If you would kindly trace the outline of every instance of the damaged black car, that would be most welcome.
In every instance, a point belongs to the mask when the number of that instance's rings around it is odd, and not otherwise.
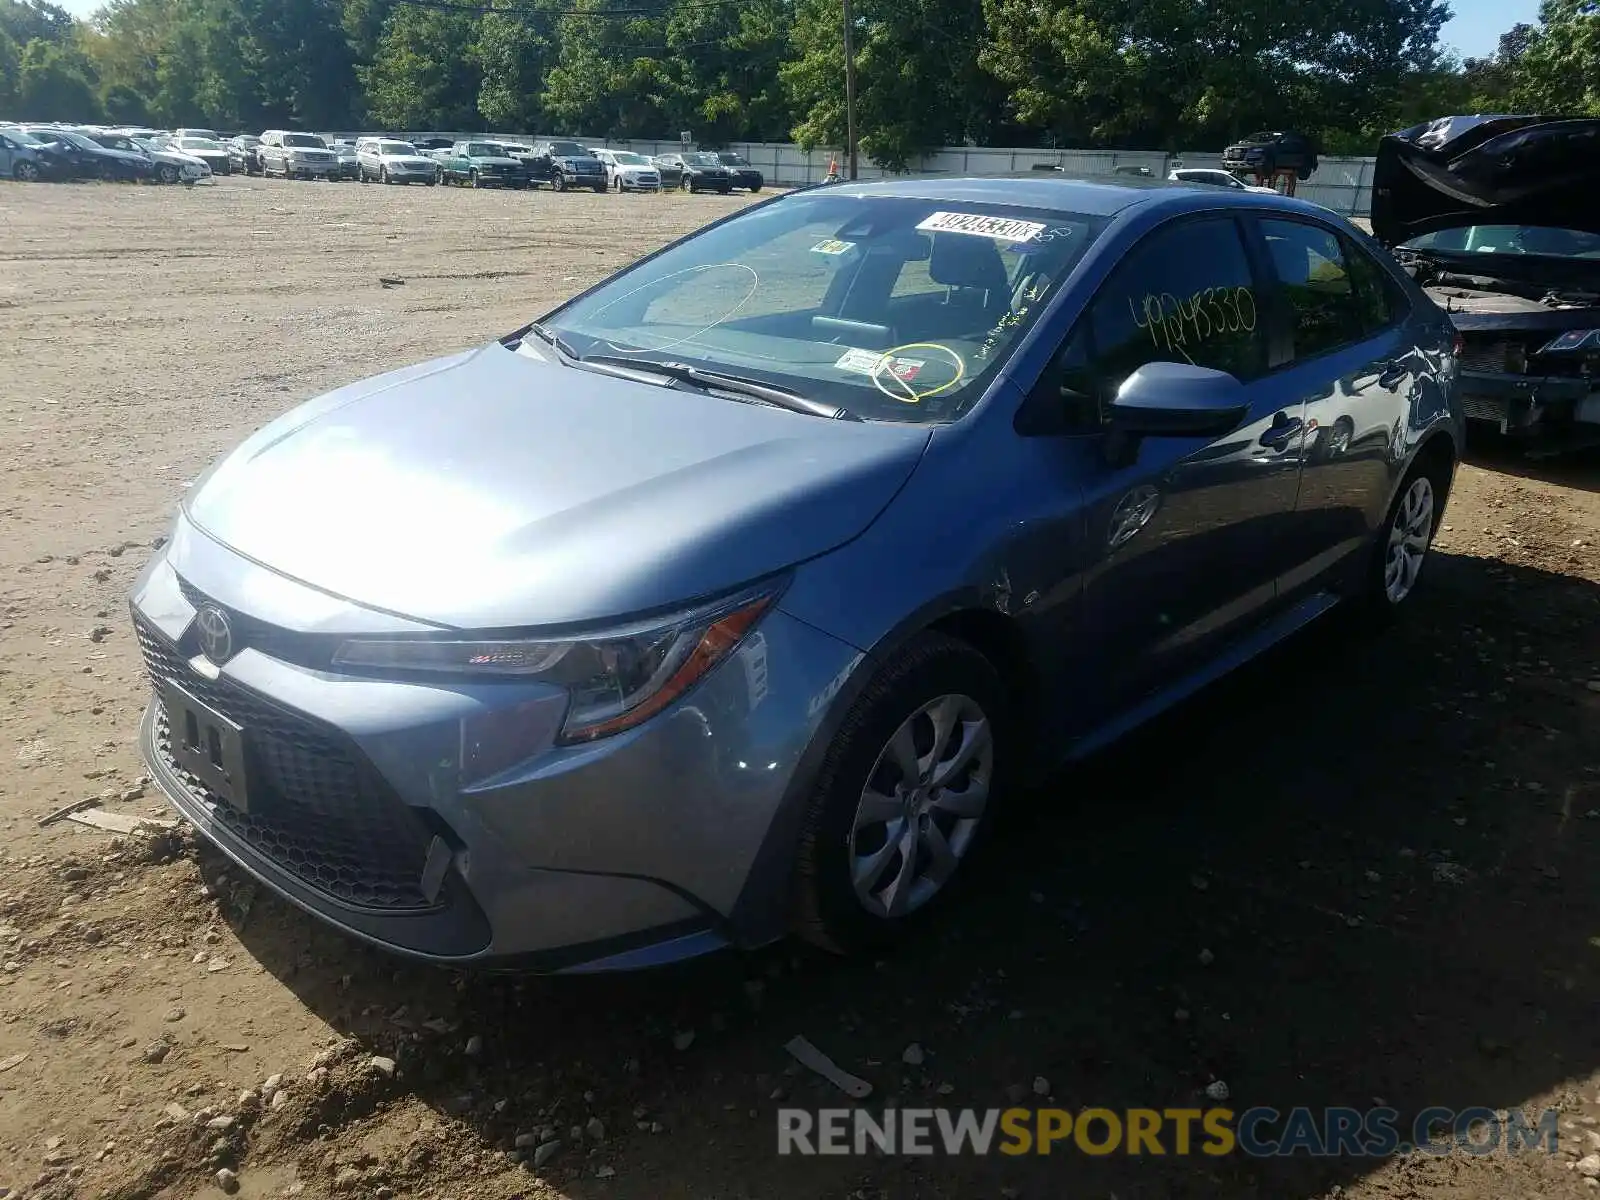
[[[1448,314],[1462,337],[1458,389],[1468,419],[1480,428],[1491,426],[1542,454],[1600,444],[1600,138],[1600,120],[1501,115],[1445,117],[1384,138],[1379,145],[1373,184],[1372,230]]]

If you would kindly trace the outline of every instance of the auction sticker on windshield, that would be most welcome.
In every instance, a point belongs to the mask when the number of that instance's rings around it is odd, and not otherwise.
[[[861,349],[850,349],[835,362],[834,366],[838,369],[858,374],[873,376],[884,370],[888,370],[899,379],[908,382],[915,379],[925,364],[925,360],[905,358],[891,358],[883,353]]]
[[[923,231],[961,233],[1011,242],[1027,242],[1038,236],[1046,228],[1046,224],[991,216],[950,212],[935,212],[918,224],[917,229]]]
[[[855,242],[834,239],[827,239],[811,247],[813,252],[828,255],[841,255],[847,253],[855,247]]]

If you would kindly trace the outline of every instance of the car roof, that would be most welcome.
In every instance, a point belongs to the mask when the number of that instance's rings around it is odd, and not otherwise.
[[[802,191],[829,190],[864,196],[895,196],[949,203],[993,203],[1111,218],[1136,206],[1146,210],[1175,212],[1218,207],[1264,208],[1323,217],[1339,215],[1322,206],[1282,195],[1233,190],[1164,179],[1133,176],[1105,176],[1090,178],[1044,177],[1031,173],[1012,176],[954,177],[924,177],[866,182],[823,184]]]

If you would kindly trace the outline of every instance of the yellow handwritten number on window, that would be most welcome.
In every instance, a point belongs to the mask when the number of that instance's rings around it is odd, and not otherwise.
[[[1185,298],[1176,297],[1169,293],[1146,294],[1138,304],[1130,297],[1128,303],[1136,328],[1147,330],[1156,349],[1168,353],[1176,352],[1192,362],[1185,347],[1225,334],[1254,332],[1257,324],[1257,311],[1251,289],[1242,286],[1203,289]]]

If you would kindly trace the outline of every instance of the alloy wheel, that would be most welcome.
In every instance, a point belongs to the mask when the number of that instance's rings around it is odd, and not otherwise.
[[[857,900],[873,916],[902,917],[926,905],[950,881],[973,842],[989,800],[994,764],[994,748],[990,720],[976,701],[965,695],[945,694],[925,704],[902,723],[879,754],[859,800],[849,840],[850,872]]]
[[[37,164],[27,161],[18,161],[13,168],[13,177],[19,181],[30,182],[37,180],[39,173]]]
[[[1389,532],[1384,574],[1385,595],[1391,604],[1397,605],[1404,601],[1414,588],[1431,540],[1435,511],[1434,487],[1431,478],[1420,473],[1409,485],[1396,508]]]

